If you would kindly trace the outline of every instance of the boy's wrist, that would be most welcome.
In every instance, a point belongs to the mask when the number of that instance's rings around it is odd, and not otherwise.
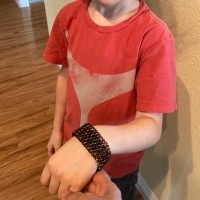
[[[56,133],[60,132],[59,133],[63,131],[63,129],[59,127],[53,127],[53,128],[52,132]]]
[[[102,136],[100,134],[93,126],[88,123],[87,123],[82,126],[74,131],[73,130],[72,136],[75,136],[83,145],[89,152],[97,162],[98,164],[98,171],[102,169],[104,165],[108,162],[111,156],[111,152],[109,146]]]

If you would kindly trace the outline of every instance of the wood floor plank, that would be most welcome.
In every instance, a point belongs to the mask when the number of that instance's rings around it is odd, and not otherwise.
[[[39,181],[41,172],[48,158],[46,146],[52,129],[55,95],[55,83],[58,70],[54,67],[48,64],[41,58],[48,38],[47,26],[43,2],[35,3],[31,3],[29,8],[24,8],[20,9],[14,0],[1,0],[0,3],[0,200],[53,200],[58,198],[49,194],[47,188],[43,187]]]

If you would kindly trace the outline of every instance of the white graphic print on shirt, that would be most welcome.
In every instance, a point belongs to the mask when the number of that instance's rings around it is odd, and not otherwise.
[[[77,62],[74,59],[70,51],[68,49],[68,57],[69,71],[69,75],[71,79],[78,99],[80,105],[81,115],[80,126],[88,121],[88,115],[92,108],[101,103],[118,96],[124,93],[131,91],[134,87],[134,82],[136,70],[134,69],[130,71],[119,74],[111,75],[106,75],[94,73],[95,74],[90,75],[89,71],[83,67]]]

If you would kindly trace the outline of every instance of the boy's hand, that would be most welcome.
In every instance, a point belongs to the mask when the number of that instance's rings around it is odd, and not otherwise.
[[[52,194],[57,194],[61,197],[65,197],[69,192],[78,192],[82,190],[90,180],[95,173],[97,169],[97,163],[90,153],[87,150],[79,141],[77,138],[73,137],[58,150],[55,154],[51,156],[44,169],[41,176],[41,183],[49,187],[49,192]]]
[[[53,130],[47,146],[48,154],[49,158],[50,157],[62,146],[63,142],[63,135],[61,131],[57,131]]]

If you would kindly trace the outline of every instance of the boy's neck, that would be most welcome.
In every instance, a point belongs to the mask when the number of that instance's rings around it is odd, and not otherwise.
[[[127,19],[133,15],[138,11],[140,3],[139,0],[91,0],[88,8],[88,12],[90,16],[96,24],[103,26],[110,26],[115,25]]]
[[[136,12],[139,6],[139,0],[91,0],[90,5],[91,6],[95,8],[101,15],[107,19],[112,19],[120,17],[129,13]]]

